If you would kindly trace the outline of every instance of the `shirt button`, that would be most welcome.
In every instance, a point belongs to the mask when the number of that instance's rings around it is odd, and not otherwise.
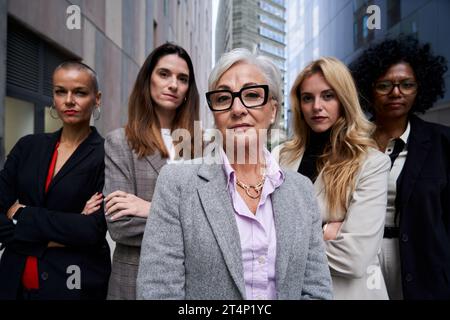
[[[404,242],[408,242],[409,238],[407,234],[403,233],[405,234],[402,234],[402,236],[401,240]]]
[[[260,256],[258,259],[258,261],[260,264],[264,264],[265,262],[265,257],[264,256]]]
[[[41,279],[45,281],[47,280],[49,276],[47,272],[42,272],[41,275]]]

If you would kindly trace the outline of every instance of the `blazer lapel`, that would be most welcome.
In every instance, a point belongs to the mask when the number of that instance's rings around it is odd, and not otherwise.
[[[45,193],[45,186],[49,168],[51,160],[56,144],[59,139],[61,135],[62,129],[61,129],[53,133],[48,134],[45,146],[41,149],[39,157],[39,162],[37,176],[37,188],[38,188],[37,192],[39,200],[39,203],[44,203]]]
[[[408,152],[405,164],[401,174],[397,182],[397,188],[400,192],[400,203],[401,207],[408,202],[420,171],[423,166],[431,148],[430,134],[424,129],[420,119],[414,116],[410,117],[411,129],[408,145]]]
[[[295,161],[291,162],[288,163],[286,157],[280,158],[279,164],[280,162],[280,167],[284,169],[285,170],[293,171],[297,172],[301,162],[303,155],[304,151],[303,149],[300,155]]]
[[[50,191],[66,174],[70,172],[75,168],[77,164],[84,160],[95,148],[100,143],[102,143],[102,140],[95,128],[91,127],[92,131],[90,135],[82,142],[70,157],[60,170],[54,177],[50,183],[48,191]],[[50,155],[51,156],[53,152],[51,152]]]
[[[165,164],[167,164],[167,159],[161,157],[161,154],[158,152],[156,152],[151,155],[145,157],[145,158],[150,164],[158,173],[159,175],[160,171]]]
[[[276,263],[275,267],[276,271],[276,282],[277,292],[279,292],[286,277],[286,272],[291,253],[292,241],[295,237],[295,225],[292,221],[292,207],[288,205],[289,201],[287,201],[291,196],[289,189],[285,186],[290,182],[286,181],[271,195],[273,210],[275,227],[276,231],[277,248],[276,249]]]
[[[206,215],[221,251],[228,269],[243,298],[245,298],[245,290],[241,250],[239,233],[234,215],[234,211],[228,191],[226,188],[227,182],[224,174],[220,165],[201,165],[199,172],[199,176],[209,181],[203,186],[198,188],[198,193]]]

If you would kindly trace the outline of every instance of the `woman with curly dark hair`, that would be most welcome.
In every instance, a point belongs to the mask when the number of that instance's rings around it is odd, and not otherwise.
[[[391,299],[450,299],[450,134],[450,129],[441,125],[425,122],[413,114],[422,113],[431,108],[438,98],[444,96],[445,88],[444,75],[447,70],[445,57],[433,55],[428,44],[421,44],[413,37],[402,37],[398,39],[389,39],[373,45],[363,52],[350,66],[359,89],[361,102],[372,115],[376,126],[373,136],[381,150],[390,156],[391,162],[388,190],[388,198],[385,229],[381,255],[382,271]]]

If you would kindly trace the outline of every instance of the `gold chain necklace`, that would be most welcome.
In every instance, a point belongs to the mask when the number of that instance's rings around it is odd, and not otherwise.
[[[236,177],[236,181],[237,185],[244,189],[246,193],[250,198],[255,199],[259,198],[260,194],[264,184],[265,178],[265,176],[264,175],[260,182],[255,185],[248,185],[244,183],[240,182]],[[255,193],[256,194],[251,194],[251,191],[249,191],[253,189]]]

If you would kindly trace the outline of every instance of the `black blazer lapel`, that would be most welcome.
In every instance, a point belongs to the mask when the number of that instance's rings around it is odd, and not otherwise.
[[[39,203],[44,203],[45,193],[45,185],[52,156],[57,142],[60,138],[62,130],[61,129],[53,133],[46,135],[45,143],[43,147],[40,151],[38,162],[37,171],[38,169],[37,176],[37,191]]]
[[[400,197],[398,203],[400,206],[400,211],[404,204],[408,203],[410,197],[417,179],[422,168],[425,164],[425,161],[431,148],[431,143],[430,132],[426,130],[425,125],[422,120],[415,116],[411,116],[410,121],[411,127],[410,136],[408,142],[408,152],[405,164],[401,174],[397,182],[397,189]]]
[[[67,173],[71,172],[76,165],[82,161],[92,153],[99,144],[103,143],[102,139],[94,127],[91,127],[92,131],[88,137],[82,142],[74,152],[63,166],[59,172],[55,175],[51,182],[49,186],[49,192]],[[53,150],[50,153],[50,157],[52,156]],[[47,168],[48,171],[48,165]]]

